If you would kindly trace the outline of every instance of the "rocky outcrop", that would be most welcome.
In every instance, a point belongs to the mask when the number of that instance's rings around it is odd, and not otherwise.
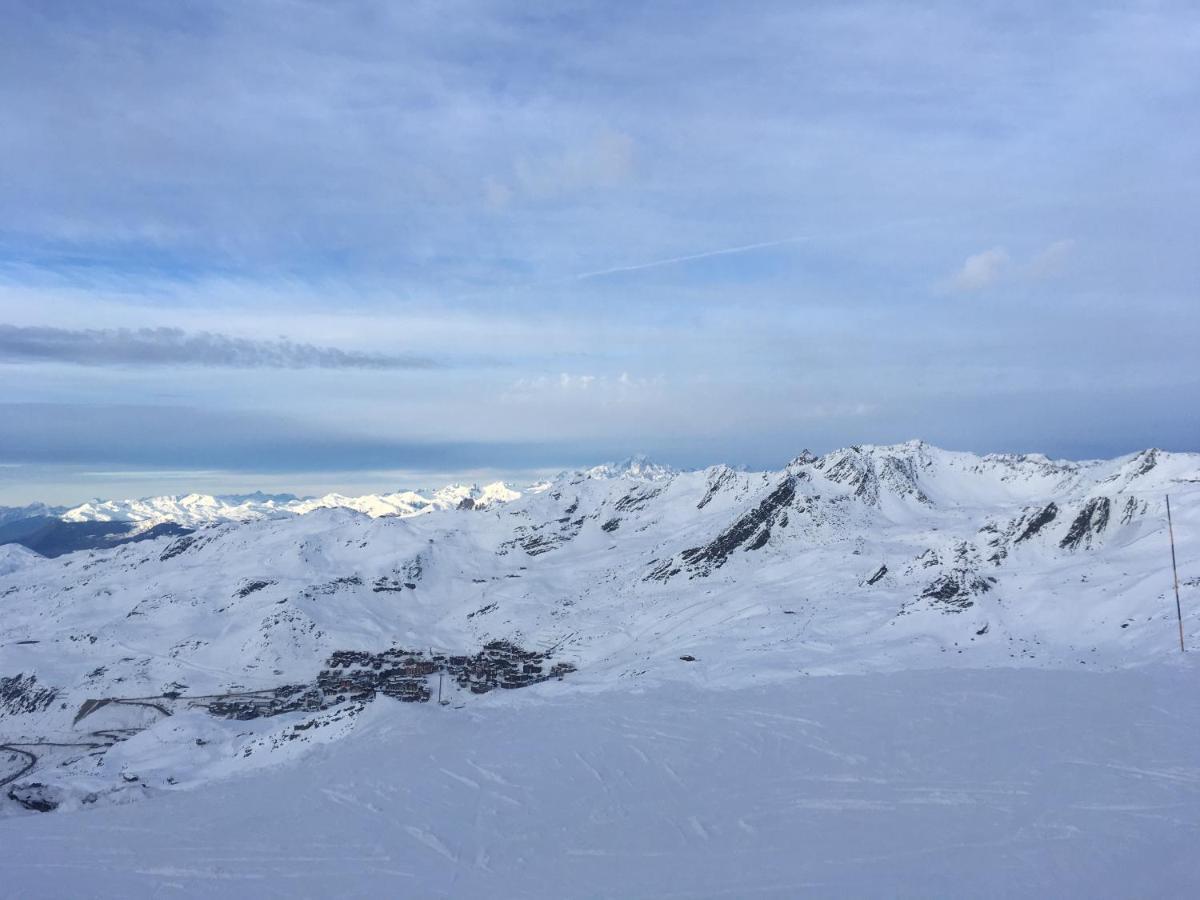
[[[36,676],[19,673],[14,676],[0,678],[0,712],[7,714],[29,714],[43,711],[54,701],[58,693],[56,689],[39,685]]]
[[[1020,543],[1029,539],[1036,535],[1047,525],[1056,519],[1058,512],[1057,504],[1051,502],[1028,520],[1020,534],[1015,538],[1014,543]]]
[[[705,493],[697,505],[696,509],[703,509],[720,493],[736,484],[737,475],[734,470],[725,466],[720,466],[715,468],[710,472]]]
[[[724,565],[732,553],[740,549],[747,551],[762,549],[770,538],[772,528],[786,516],[786,511],[795,497],[799,475],[789,475],[753,509],[746,513],[724,530],[710,544],[685,550],[679,555],[683,565],[690,569],[694,576],[705,576]],[[669,566],[662,574],[656,574],[659,570],[652,571],[651,576],[664,580],[674,574]]]
[[[914,445],[903,453],[883,452],[883,448],[867,448],[856,446],[831,453],[812,464],[830,480],[850,488],[853,496],[872,506],[879,506],[884,491],[899,497],[910,497],[925,505],[931,505],[931,501],[920,486],[920,469],[925,462],[922,445]]]
[[[922,591],[921,598],[933,601],[941,605],[949,612],[961,612],[973,606],[975,596],[990,591],[996,582],[994,577],[977,575],[964,569],[944,573]]]
[[[1082,547],[1087,548],[1091,546],[1093,539],[1105,530],[1109,521],[1111,509],[1111,503],[1108,497],[1094,497],[1086,503],[1075,518],[1066,535],[1059,544],[1062,549],[1074,550]]]

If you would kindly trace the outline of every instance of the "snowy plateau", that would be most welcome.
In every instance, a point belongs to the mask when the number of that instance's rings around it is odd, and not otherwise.
[[[364,498],[190,497],[88,504],[50,514],[74,522],[119,521],[192,530],[47,559],[15,543],[0,548],[0,895],[16,897],[1182,897],[1200,893],[1200,667],[1200,455],[1149,450],[1109,461],[1069,462],[1033,455],[972,455],[914,442],[800,455],[779,472],[674,471],[639,460],[566,474],[518,492],[503,486]],[[1165,496],[1171,504],[1187,653],[1180,652]]]

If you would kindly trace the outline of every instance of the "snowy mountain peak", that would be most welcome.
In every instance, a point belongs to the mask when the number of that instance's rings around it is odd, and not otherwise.
[[[789,470],[805,466],[810,465],[817,461],[818,457],[805,447],[799,454],[792,458],[786,467]]]
[[[872,506],[879,505],[885,495],[912,499],[923,504],[932,503],[921,486],[921,472],[933,465],[935,451],[938,455],[944,452],[918,441],[892,446],[857,445],[831,452],[812,464],[830,480],[848,486],[855,496]]]
[[[622,478],[652,481],[663,481],[671,479],[679,472],[672,467],[653,462],[645,454],[635,454],[622,460],[606,463],[584,470],[583,474],[592,479]]]

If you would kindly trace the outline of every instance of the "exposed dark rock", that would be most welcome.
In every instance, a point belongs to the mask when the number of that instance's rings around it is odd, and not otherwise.
[[[14,676],[0,678],[0,711],[14,715],[40,712],[44,710],[53,702],[57,695],[57,689],[40,686],[35,675],[19,673]]]
[[[1146,501],[1139,502],[1135,497],[1131,496],[1127,498],[1121,520],[1121,524],[1129,524],[1133,520],[1135,516],[1140,514],[1144,515],[1148,505]]]
[[[373,582],[372,591],[376,593],[383,592],[402,592],[405,588],[404,583],[393,577],[385,576],[381,576]]]
[[[506,555],[510,550],[518,547],[530,556],[536,556],[553,550],[577,536],[585,520],[581,517],[573,520],[568,515],[553,522],[540,525],[521,525],[516,528],[514,538],[501,544],[497,555]]]
[[[996,582],[996,578],[979,576],[967,570],[960,569],[941,575],[922,592],[921,597],[940,603],[947,607],[947,612],[960,612],[974,605],[973,597],[991,590]]]
[[[652,499],[658,496],[661,492],[662,488],[637,487],[627,495],[615,502],[614,507],[617,511],[625,512],[640,510]]]
[[[736,473],[730,469],[722,467],[710,477],[707,491],[697,505],[697,509],[702,509],[710,503],[713,498],[736,479]]]
[[[767,544],[771,536],[771,531],[769,527],[764,527],[753,540],[745,549],[749,551],[760,549]]]
[[[457,509],[462,510],[475,510],[475,499],[468,497],[464,497],[457,506]]]
[[[878,570],[867,579],[865,583],[867,585],[873,585],[877,583],[887,574],[888,570],[886,564],[881,564]]]
[[[611,518],[601,525],[602,530],[610,533],[615,531],[620,527],[621,521],[619,518]]]
[[[853,446],[844,451],[824,457],[814,463],[814,467],[824,471],[825,476],[833,481],[844,484],[853,489],[853,495],[868,504],[877,506],[880,502],[881,490],[885,487],[898,496],[911,496],[921,503],[930,505],[931,501],[920,488],[918,460],[910,456],[885,455],[877,459],[869,452],[858,446]]]
[[[766,544],[770,537],[770,527],[792,501],[795,495],[797,476],[789,475],[764,499],[752,510],[742,516],[706,546],[690,548],[679,554],[682,561],[696,574],[702,576],[723,565],[734,551],[743,547],[746,551],[759,549]],[[659,578],[658,569],[648,577]]]
[[[308,600],[314,600],[319,597],[336,595],[338,592],[362,586],[364,581],[357,575],[339,577],[325,583],[309,586],[301,595]]]
[[[56,789],[38,782],[33,782],[14,786],[8,792],[9,797],[28,810],[40,812],[51,812],[61,804],[61,797]]]
[[[664,582],[680,572],[681,568],[674,563],[674,558],[665,561],[653,560],[651,565],[657,564],[644,579],[646,581],[655,580]]]
[[[1130,480],[1143,476],[1153,470],[1159,462],[1159,451],[1154,448],[1140,451],[1123,469],[1110,476],[1106,481],[1115,481],[1124,475]]]
[[[1108,497],[1096,497],[1086,503],[1072,523],[1067,534],[1060,543],[1062,549],[1077,549],[1081,546],[1090,547],[1093,538],[1101,533],[1106,527],[1109,520],[1111,505]]]
[[[920,562],[923,568],[928,568],[940,565],[940,558],[936,551],[930,548],[921,553],[916,559],[917,562]]]
[[[172,542],[160,555],[160,561],[165,561],[178,556],[192,549],[197,549],[205,544],[209,540],[194,534],[187,534]]]
[[[249,582],[237,591],[236,596],[240,598],[244,598],[255,592],[263,589],[275,583],[275,582],[267,580],[255,580]]]
[[[1019,536],[1015,539],[1014,543],[1020,543],[1033,537],[1057,517],[1058,509],[1055,503],[1051,502],[1034,516],[1028,523]]]
[[[1142,451],[1135,459],[1136,467],[1132,473],[1132,477],[1138,477],[1146,474],[1156,467],[1158,460],[1159,451],[1154,448]]]

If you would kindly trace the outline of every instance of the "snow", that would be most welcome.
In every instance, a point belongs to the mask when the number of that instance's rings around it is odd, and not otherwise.
[[[216,522],[189,535],[46,559],[16,550],[0,554],[0,678],[23,678],[0,719],[0,779],[11,790],[44,792],[60,810],[36,815],[0,795],[0,839],[12,852],[20,895],[180,893],[451,896],[557,894],[573,896],[1016,895],[1178,896],[1199,874],[1184,849],[1200,829],[1200,762],[1189,746],[1200,708],[1188,702],[1196,664],[1178,652],[1163,495],[1171,493],[1188,647],[1200,650],[1200,455],[1148,451],[1109,461],[1061,462],[1035,456],[973,456],[916,443],[799,456],[781,472],[669,471],[640,460],[563,474],[534,490],[452,488],[423,497],[428,506],[406,516],[334,502],[277,518]],[[405,647],[468,654],[497,638],[577,666],[564,680],[477,696],[449,685],[446,706],[377,700],[240,721],[209,716],[197,697],[312,683],[332,652]],[[110,704],[77,721],[83,702],[104,697],[134,701]]]
[[[679,470],[652,461],[643,454],[637,454],[618,461],[606,463],[583,470],[583,474],[590,478],[626,478],[653,481],[664,481],[672,478]]]
[[[42,558],[39,554],[18,544],[0,545],[0,577],[12,574],[33,565]]]
[[[593,897],[996,896],[1161,897],[1191,895],[1200,877],[1200,763],[1194,750],[1200,707],[1189,701],[1196,667],[1158,665],[1107,674],[1036,670],[938,671],[801,679],[782,685],[721,690],[678,684],[639,691],[580,692],[558,684],[495,697],[462,709],[377,702],[348,737],[286,764],[197,788],[175,787],[135,804],[77,813],[19,817],[0,822],[6,889],[24,897],[94,896]]]
[[[316,498],[296,498],[289,495],[270,495],[262,494],[218,496],[193,493],[175,496],[171,495],[125,500],[94,500],[59,512],[62,519],[69,522],[106,521],[134,522],[141,531],[165,522],[191,527],[227,522],[243,522],[269,518],[282,518],[306,514],[318,509],[339,508],[351,509],[373,517],[419,515],[436,510],[456,508],[467,497],[480,506],[513,501],[522,495],[500,481],[483,486],[455,484],[438,489],[426,495],[414,490],[353,497],[332,493]]]

